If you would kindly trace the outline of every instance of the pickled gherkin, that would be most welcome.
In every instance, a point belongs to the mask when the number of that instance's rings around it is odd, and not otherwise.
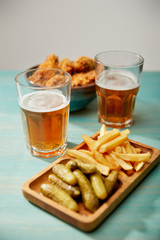
[[[77,183],[77,179],[76,178],[70,169],[68,169],[65,165],[61,164],[56,164],[52,169],[53,173],[63,181],[71,185],[75,185]]]
[[[78,168],[79,169],[85,174],[91,174],[97,171],[97,170],[96,166],[92,164],[86,163],[78,159],[73,159],[75,160],[71,160],[66,164],[67,168],[68,168],[73,171],[74,170]]]
[[[77,164],[75,160],[71,160],[67,162],[66,167],[72,171],[76,169],[77,168]]]
[[[58,177],[54,174],[50,174],[48,178],[48,181],[53,184],[55,184],[62,189],[72,196],[74,199],[74,197],[78,197],[80,194],[80,190],[78,186],[73,186],[68,184],[64,182]]]
[[[107,190],[106,190],[104,182],[103,182],[101,174],[98,172],[91,174],[90,177],[90,181],[94,191],[97,197],[102,200],[106,199],[108,194],[107,195]]]
[[[67,193],[63,190],[61,189],[57,186],[53,184],[42,184],[40,188],[40,192],[45,196],[64,206],[71,210],[76,211],[77,213],[78,209],[78,205],[74,199]]]
[[[77,179],[80,189],[82,197],[83,205],[84,203],[85,208],[91,212],[95,212],[99,206],[99,201],[97,197],[94,192],[89,180],[88,179],[79,169],[77,169],[73,171],[73,172]]]
[[[118,171],[114,170],[107,176],[109,177],[106,177],[103,179],[105,184],[106,189],[109,196],[111,194],[117,182],[118,178]]]

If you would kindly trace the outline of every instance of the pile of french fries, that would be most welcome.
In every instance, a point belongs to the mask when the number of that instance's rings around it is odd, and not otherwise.
[[[135,148],[137,147],[132,146],[128,139],[128,136],[130,132],[129,129],[124,130],[120,132],[117,128],[107,132],[106,126],[103,124],[100,129],[100,133],[97,140],[93,140],[93,139],[86,135],[81,135],[87,145],[89,149],[81,149],[77,150],[73,149],[68,149],[67,154],[72,157],[79,159],[85,162],[94,164],[101,173],[106,176],[108,175],[110,171],[115,170],[120,171],[118,172],[124,176],[130,176],[134,171],[139,171],[148,160],[149,160],[151,155],[149,151],[145,153],[142,153],[140,148]]]

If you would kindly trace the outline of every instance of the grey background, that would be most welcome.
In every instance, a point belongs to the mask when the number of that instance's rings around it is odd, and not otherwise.
[[[48,54],[55,53],[60,59],[67,57],[73,60],[83,55],[93,57],[99,52],[109,50],[122,50],[135,52],[143,56],[145,60],[144,70],[152,71],[156,71],[160,70],[160,0],[82,0],[27,0],[0,0],[0,70],[13,69],[19,69],[24,70],[45,60]]]

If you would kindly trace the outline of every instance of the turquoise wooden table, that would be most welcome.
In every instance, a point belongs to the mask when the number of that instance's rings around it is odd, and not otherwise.
[[[24,138],[22,128],[14,78],[18,71],[0,71],[0,141],[1,145],[0,150],[0,240],[30,240],[53,239],[58,240],[62,239],[69,240],[107,240],[121,239],[130,240],[136,239],[144,240],[148,239],[156,240],[160,239],[160,163],[150,173],[130,194],[105,220],[96,230],[90,233],[86,233],[79,230],[66,223],[36,206],[31,203],[23,197],[21,189],[23,183],[47,166],[58,158],[43,159],[31,156],[25,147]],[[160,149],[160,72],[144,72],[142,76],[142,83],[136,103],[134,118],[134,125],[130,127],[131,133],[129,138],[152,146],[156,148]],[[100,129],[100,125],[97,120],[96,107],[96,99],[84,109],[78,112],[74,112],[70,114],[70,120],[68,130],[68,145],[70,149],[82,141],[81,134],[91,135]]]

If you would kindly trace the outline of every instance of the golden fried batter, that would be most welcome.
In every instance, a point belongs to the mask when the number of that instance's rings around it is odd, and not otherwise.
[[[51,78],[49,78],[51,79],[46,82],[46,87],[50,87],[58,85],[63,84],[65,79],[64,80],[64,75],[56,74],[58,75],[56,75]]]
[[[71,85],[72,87],[83,86],[90,84],[95,82],[95,69],[94,71],[95,65],[94,60],[88,57],[83,56],[78,58],[74,63],[72,62],[67,58],[62,59],[59,63],[58,57],[54,54],[50,54],[43,63],[40,64],[38,68],[55,68],[60,69],[69,73],[72,75],[72,80]],[[54,70],[48,69],[39,69],[33,73],[29,78],[29,79],[32,83],[37,84],[43,86],[48,86],[46,87],[54,86],[57,84],[62,84],[64,81],[64,77],[63,72],[58,74],[55,74]]]
[[[73,87],[84,86],[89,84],[94,83],[95,79],[95,70],[90,70],[92,71],[89,71],[85,73],[78,73],[73,75],[72,78],[71,86]]]
[[[68,58],[65,58],[63,59],[59,62],[58,67],[59,68],[62,70],[67,72],[72,75],[74,71],[73,61],[72,63]]]
[[[83,56],[81,57],[80,57],[74,61],[74,66],[75,72],[86,72],[94,69],[95,68],[95,64],[94,60],[88,57]]]
[[[40,85],[45,86],[47,81],[55,75],[54,71],[51,69],[39,69],[33,73],[29,78],[29,79],[32,83]]]
[[[58,68],[58,57],[56,55],[52,54],[50,54],[45,61],[41,64],[40,64],[38,68]]]
[[[85,74],[86,79],[88,79],[91,83],[94,82],[95,82],[95,70],[93,70],[86,72],[86,76]]]
[[[46,69],[39,69],[33,74],[31,74],[33,75],[29,77],[29,80],[36,84],[40,85],[45,86],[46,82],[52,77],[53,77],[54,73],[52,70]],[[44,62],[37,67],[40,68],[58,68],[58,57],[55,55],[54,54],[50,54]]]

